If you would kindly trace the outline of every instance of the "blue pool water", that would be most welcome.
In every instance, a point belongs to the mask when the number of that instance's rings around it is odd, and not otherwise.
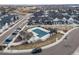
[[[35,29],[32,31],[38,34],[37,36],[41,38],[42,37],[48,34],[48,33],[39,29]]]

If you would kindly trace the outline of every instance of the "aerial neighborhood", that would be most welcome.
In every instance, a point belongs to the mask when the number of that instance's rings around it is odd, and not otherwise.
[[[11,6],[7,5],[5,6],[1,5],[0,8],[0,54],[24,54],[28,55],[31,54],[48,55],[69,55],[78,53],[79,55],[79,52],[77,52],[79,45],[79,39],[78,41],[79,35],[79,5],[32,5],[34,6],[29,5],[23,6],[19,5],[15,5]]]

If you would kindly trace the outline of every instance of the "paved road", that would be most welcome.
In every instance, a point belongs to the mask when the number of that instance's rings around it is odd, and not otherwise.
[[[28,17],[30,17],[31,14],[28,14],[24,16],[22,20],[21,18],[21,21],[20,21],[10,28],[4,32],[0,35],[0,44],[2,44],[3,40],[13,32],[14,32],[14,30],[20,26],[21,25],[23,25],[21,24],[25,22]],[[26,24],[22,24],[24,25]],[[21,26],[21,27],[22,27],[23,26]]]
[[[73,55],[79,55],[79,47],[74,51]]]
[[[77,48],[79,45],[79,29],[77,29],[75,30],[70,33],[69,34],[67,39],[65,39],[61,42],[55,46],[45,50],[41,53],[39,54],[45,55],[43,54],[48,55],[69,55],[73,53]]]
[[[78,48],[79,44],[79,29],[76,29],[74,30],[70,33],[68,34],[68,38],[63,40],[63,41],[56,45],[50,48],[44,50],[40,53],[37,55],[70,55]],[[32,54],[30,53],[16,53],[22,55],[24,55],[22,54],[28,55]],[[5,56],[7,54],[6,52]],[[2,52],[1,54],[3,54]],[[10,53],[10,55],[11,55],[11,54]]]

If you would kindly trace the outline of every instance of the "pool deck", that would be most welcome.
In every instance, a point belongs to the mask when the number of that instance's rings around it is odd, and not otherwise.
[[[45,39],[46,38],[50,35],[48,30],[45,29],[40,27],[35,27],[27,30],[28,32],[32,32],[34,36],[41,39]]]

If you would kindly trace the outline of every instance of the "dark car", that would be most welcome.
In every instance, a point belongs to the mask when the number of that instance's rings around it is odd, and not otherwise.
[[[21,30],[21,28],[17,28],[17,30]]]
[[[12,32],[12,35],[16,35],[18,34],[14,32],[13,34]]]
[[[10,43],[12,40],[9,38],[8,37],[5,41],[6,44]]]
[[[35,48],[32,50],[32,54],[36,54],[42,52],[42,49],[40,48]]]

